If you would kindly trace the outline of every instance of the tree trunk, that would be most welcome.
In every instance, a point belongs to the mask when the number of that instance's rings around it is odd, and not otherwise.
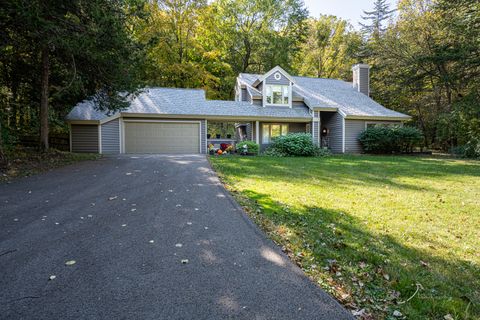
[[[41,54],[42,71],[41,86],[41,91],[40,114],[40,146],[42,151],[47,151],[49,148],[48,138],[49,134],[48,113],[48,102],[49,94],[48,90],[49,86],[49,51],[48,46],[43,46]]]

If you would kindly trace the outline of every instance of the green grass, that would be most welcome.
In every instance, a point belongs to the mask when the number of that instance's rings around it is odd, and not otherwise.
[[[480,162],[438,158],[378,156],[335,156],[326,158],[213,157],[209,159],[227,186],[254,219],[274,241],[283,246],[291,258],[318,284],[332,294],[347,307],[356,310],[366,308],[365,318],[392,318],[393,311],[397,310],[410,319],[443,319],[447,314],[456,319],[480,319]]]

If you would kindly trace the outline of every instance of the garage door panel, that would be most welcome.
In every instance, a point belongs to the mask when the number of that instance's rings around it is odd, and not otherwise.
[[[199,123],[161,122],[125,122],[125,145],[126,153],[199,153],[200,144],[199,131]]]

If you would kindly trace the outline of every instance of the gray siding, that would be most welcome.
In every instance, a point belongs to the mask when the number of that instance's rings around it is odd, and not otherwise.
[[[120,154],[120,143],[119,122],[119,118],[114,120],[110,121],[101,125],[102,153],[107,154]]]
[[[260,106],[264,105],[263,104],[263,103],[262,99],[253,99],[253,105]]]
[[[359,135],[365,130],[365,121],[361,120],[345,120],[345,153],[361,153],[362,149],[360,144],[358,140]]]
[[[247,140],[251,140],[250,141],[254,140],[253,131],[253,129],[254,123],[253,123],[249,122],[251,123],[247,123],[246,131],[247,135]]]
[[[199,151],[203,154],[206,154],[207,152],[207,120],[201,120],[200,125],[200,132],[201,142],[200,147],[201,151]]]
[[[320,124],[321,126],[320,119],[320,112],[318,111],[314,111],[314,120],[313,118],[311,127],[313,132],[312,133],[312,137],[314,144],[319,145],[320,143]]]
[[[293,101],[292,103],[292,107],[295,108],[308,108],[304,102],[300,101]]]
[[[355,88],[360,92],[368,96],[369,94],[369,68],[367,67],[358,67],[354,69],[353,78],[354,76],[353,83]]]
[[[400,125],[403,124],[399,121],[381,121],[359,120],[345,120],[345,153],[360,153],[363,151],[360,144],[358,140],[359,135],[366,129],[366,123],[395,123]]]
[[[99,151],[98,126],[99,125],[71,125],[71,140],[72,152],[87,153],[98,153]]]
[[[343,153],[343,117],[337,112],[321,112],[321,119],[322,127],[328,128],[329,132],[328,136],[329,142],[329,147],[333,153]]]
[[[281,79],[277,80],[274,77],[275,73],[266,78],[265,81],[266,84],[283,85],[289,85],[290,83],[290,82],[286,76],[282,73],[279,73],[282,75]]]
[[[249,101],[250,99],[250,97],[247,91],[247,89],[243,88],[241,90],[241,101]]]

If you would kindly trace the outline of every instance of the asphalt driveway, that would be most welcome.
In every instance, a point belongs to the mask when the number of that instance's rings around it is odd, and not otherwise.
[[[307,279],[303,274],[245,215],[223,188],[203,156],[163,156],[112,157],[65,167],[43,174],[0,185],[0,319],[279,319],[351,319],[350,314],[331,298]],[[71,265],[66,265],[66,261],[76,261]]]

